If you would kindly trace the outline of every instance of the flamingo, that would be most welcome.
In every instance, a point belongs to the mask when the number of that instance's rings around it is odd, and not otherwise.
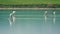
[[[54,11],[53,14],[54,16],[53,21],[55,25],[55,21],[56,19],[55,18],[56,16]]]
[[[47,20],[47,12],[46,10],[44,14],[45,18],[45,24]]]
[[[9,22],[11,26],[15,21],[15,12],[17,11],[12,11],[14,12],[10,13],[9,18]]]

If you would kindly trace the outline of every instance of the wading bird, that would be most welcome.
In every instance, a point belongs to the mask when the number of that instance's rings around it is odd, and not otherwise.
[[[56,17],[55,19],[56,16],[54,11],[53,14],[53,21],[55,25],[55,23]]]
[[[45,11],[44,15],[45,19],[45,24],[47,21],[47,11]]]
[[[12,25],[15,21],[15,12],[17,11],[13,11],[11,14],[10,12],[9,19],[10,26],[12,26]]]

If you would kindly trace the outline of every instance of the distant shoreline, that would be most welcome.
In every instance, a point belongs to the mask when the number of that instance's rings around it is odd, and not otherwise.
[[[60,10],[60,8],[0,8],[0,10]]]
[[[21,5],[12,4],[8,5],[0,4],[0,8],[60,8],[60,4],[19,4]]]
[[[0,10],[28,10],[26,9],[31,10],[60,10],[60,4],[26,4],[14,5],[15,4],[11,5],[6,5],[0,4]]]

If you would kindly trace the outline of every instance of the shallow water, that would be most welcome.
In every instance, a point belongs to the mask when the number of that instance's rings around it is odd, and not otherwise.
[[[12,26],[11,27],[8,19],[9,18],[9,14],[13,11],[11,10],[0,10],[0,34],[60,34],[60,10],[49,10],[48,11],[46,19],[45,18],[44,14],[46,10],[14,10],[16,11],[15,15],[16,21],[15,19],[15,24],[14,22]],[[56,14],[56,17],[54,17],[53,12],[54,11],[56,12],[55,16]]]

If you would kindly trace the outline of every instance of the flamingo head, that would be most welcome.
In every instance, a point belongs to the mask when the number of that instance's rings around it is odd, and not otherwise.
[[[55,14],[55,12],[52,13]]]
[[[14,14],[16,11],[13,11]]]
[[[47,11],[44,12],[47,13]]]

